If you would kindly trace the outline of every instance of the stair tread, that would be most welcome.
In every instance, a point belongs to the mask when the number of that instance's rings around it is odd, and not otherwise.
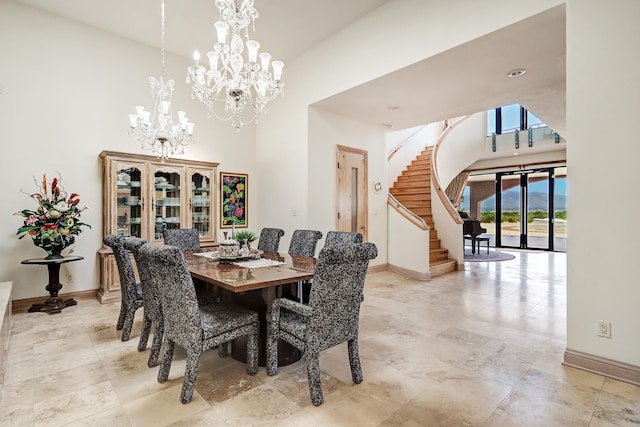
[[[455,265],[456,261],[455,260],[447,259],[443,260],[438,260],[430,261],[430,267],[433,266],[441,265],[450,263],[454,263]]]

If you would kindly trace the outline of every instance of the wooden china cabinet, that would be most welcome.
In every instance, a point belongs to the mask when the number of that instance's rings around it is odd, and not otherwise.
[[[149,156],[108,151],[104,151],[99,155],[102,166],[103,184],[103,235],[114,234],[124,237],[138,237],[152,242],[163,243],[163,230],[169,228],[194,228],[199,231],[202,248],[217,246],[216,237],[217,163],[178,159],[168,159],[163,162],[154,156]],[[100,286],[97,296],[101,303],[119,301],[121,297],[118,270],[110,248],[104,245],[98,252],[100,259]]]

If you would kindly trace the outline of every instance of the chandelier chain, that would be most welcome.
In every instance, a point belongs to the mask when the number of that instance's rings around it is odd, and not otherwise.
[[[173,113],[171,103],[175,82],[171,79],[165,80],[165,1],[161,0],[161,72],[159,80],[152,76],[148,78],[152,96],[155,100],[155,105],[152,112],[147,111],[141,106],[135,106],[136,113],[129,114],[130,124],[129,135],[141,143],[142,149],[151,150],[163,161],[173,154],[184,154],[184,146],[193,143],[193,133],[194,123],[189,121],[184,111],[179,111],[177,120],[174,125]]]

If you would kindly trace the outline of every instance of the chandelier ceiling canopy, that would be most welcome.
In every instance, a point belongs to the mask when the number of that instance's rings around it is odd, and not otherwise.
[[[175,84],[174,80],[164,78],[165,68],[165,7],[164,0],[161,0],[161,38],[162,64],[161,75],[159,79],[152,76],[148,79],[151,89],[152,96],[155,100],[153,112],[145,111],[143,106],[135,106],[136,113],[129,114],[130,122],[129,134],[142,144],[143,149],[152,151],[163,161],[172,155],[184,154],[184,146],[193,143],[193,133],[194,123],[189,121],[184,111],[179,111],[177,121],[174,123],[171,101]]]
[[[265,52],[258,54],[260,43],[249,38],[249,24],[255,32],[255,20],[259,15],[254,6],[254,0],[214,0],[220,14],[220,20],[214,24],[218,41],[207,54],[209,69],[199,63],[200,57],[198,50],[194,54],[195,64],[188,68],[186,82],[192,84],[192,97],[198,100],[208,107],[210,114],[221,120],[230,120],[234,130],[239,131],[245,123],[256,121],[268,111],[269,103],[283,93],[284,84],[281,79],[284,63],[280,61],[271,61],[271,55]],[[246,118],[244,112],[246,106],[249,111]]]

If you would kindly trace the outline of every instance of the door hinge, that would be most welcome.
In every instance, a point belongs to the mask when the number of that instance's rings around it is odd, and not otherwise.
[[[337,218],[340,219],[340,212],[337,213]]]
[[[340,162],[337,162],[337,169],[340,169]]]

